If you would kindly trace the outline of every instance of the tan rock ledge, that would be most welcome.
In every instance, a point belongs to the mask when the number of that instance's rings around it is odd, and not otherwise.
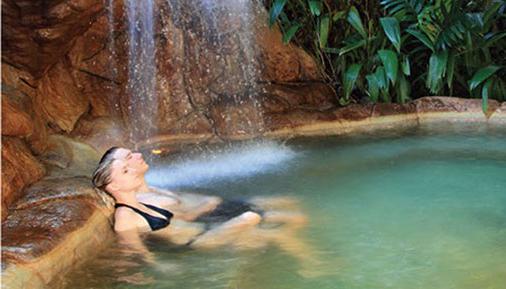
[[[481,99],[472,99],[436,96],[437,97],[424,97],[403,105],[397,104],[386,104],[350,105],[346,107],[323,111],[301,110],[284,111],[264,115],[264,131],[260,136],[271,138],[287,138],[299,136],[314,136],[337,135],[371,132],[378,130],[407,128],[425,124],[450,123],[483,123],[501,125],[506,125],[506,102],[500,103],[494,100],[489,100],[488,110],[486,114],[482,111]],[[146,150],[163,147],[165,151],[178,150],[182,143],[193,144],[201,142],[213,143],[223,140],[247,140],[258,136],[241,134],[229,135],[221,138],[208,134],[206,135],[158,135],[150,139],[138,144],[138,148]]]
[[[83,177],[73,177],[57,179],[44,179],[28,189],[25,197],[14,204],[13,209],[2,225],[2,288],[9,289],[30,289],[45,288],[57,276],[61,276],[73,268],[97,253],[114,239],[114,234],[111,228],[111,218],[113,210],[112,201],[109,197],[99,195],[91,186],[91,179]]]

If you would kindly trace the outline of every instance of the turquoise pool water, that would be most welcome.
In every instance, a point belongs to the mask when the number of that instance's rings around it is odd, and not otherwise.
[[[292,288],[400,288],[438,288],[445,289],[506,288],[506,130],[498,127],[469,126],[439,129],[434,127],[347,137],[305,138],[291,140],[282,145],[271,143],[233,150],[232,154],[217,153],[208,158],[197,155],[170,160],[172,170],[190,169],[194,166],[208,169],[194,171],[196,182],[176,173],[174,178],[160,179],[160,172],[166,169],[163,164],[153,165],[154,171],[148,178],[152,182],[174,188],[217,194],[226,197],[268,195],[288,195],[300,199],[302,209],[309,216],[310,223],[298,236],[311,247],[316,263],[305,264],[275,245],[244,251],[236,251],[225,248],[211,251],[186,250],[168,245],[165,241],[151,238],[144,241],[156,260],[157,265],[148,265],[138,256],[115,245],[92,261],[66,276],[60,286],[66,288]],[[228,162],[237,163],[234,152],[242,156],[241,165],[229,172],[223,172]]]

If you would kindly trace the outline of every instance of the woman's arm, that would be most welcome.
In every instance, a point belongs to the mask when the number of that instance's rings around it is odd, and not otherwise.
[[[122,245],[122,249],[129,253],[133,253],[142,256],[143,260],[150,264],[156,264],[156,260],[155,256],[152,252],[147,249],[140,236],[140,232],[136,229],[129,230],[121,231],[116,231],[118,238],[119,243]]]
[[[221,203],[222,199],[215,196],[209,196],[191,193],[175,193],[164,190],[157,189],[149,193],[138,194],[137,199],[141,202],[147,203],[167,209],[174,214],[174,218],[187,221],[193,221],[201,215],[211,211],[217,207]],[[166,192],[171,194],[166,194]]]

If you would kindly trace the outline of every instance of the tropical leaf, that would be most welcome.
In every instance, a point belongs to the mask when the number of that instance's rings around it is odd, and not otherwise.
[[[276,21],[278,17],[283,10],[283,8],[285,5],[287,1],[288,0],[275,0],[272,5],[270,10],[269,17],[269,26],[272,27],[272,26]]]
[[[429,68],[427,78],[426,85],[429,89],[431,93],[438,93],[442,86],[442,80],[445,75],[448,57],[448,51],[444,51],[442,52],[438,52],[432,54],[429,60]]]
[[[348,13],[347,20],[363,38],[367,38],[367,33],[362,22],[359,14],[357,10],[354,6],[351,6],[351,7]]]
[[[468,83],[469,85],[470,90],[474,90],[477,87],[484,81],[491,76],[498,70],[502,67],[494,65],[490,65],[488,66],[483,68],[476,72]]]
[[[297,31],[301,28],[302,25],[299,23],[295,23],[284,33],[283,38],[283,42],[284,44],[288,44],[295,35]]]
[[[433,51],[434,51],[434,46],[431,40],[423,33],[417,30],[413,29],[407,29],[406,32],[412,35],[416,38],[426,46]]]
[[[321,13],[322,8],[322,4],[320,0],[309,0],[308,2],[310,10],[312,15],[317,16],[319,16]]]
[[[322,16],[320,23],[319,43],[321,48],[326,47],[330,28],[330,20],[328,15],[327,15],[323,17]]]
[[[399,80],[397,88],[397,102],[401,103],[405,103],[409,98],[410,92],[410,84],[403,74],[400,74],[399,76]]]
[[[410,62],[408,56],[404,55],[401,63],[401,67],[403,72],[406,76],[409,76],[411,73]]]
[[[383,66],[379,66],[375,71],[374,75],[377,80],[380,90],[388,90],[389,84],[387,76],[385,70]]]
[[[396,49],[398,53],[400,53],[401,45],[400,31],[400,27],[399,23],[397,19],[392,17],[382,17],[384,18],[380,18],[380,22],[385,33]]]
[[[397,55],[394,51],[386,49],[388,50],[380,50],[379,49],[378,54],[383,64],[387,76],[390,81],[395,85],[397,79],[399,64]]]
[[[488,110],[488,102],[490,90],[493,80],[492,78],[491,78],[487,80],[482,89],[482,111],[486,114]]]
[[[373,102],[377,102],[379,97],[379,84],[377,79],[376,78],[375,74],[370,74],[366,75],[367,84],[368,88],[367,92],[369,96],[369,99]]]
[[[356,63],[349,66],[344,75],[343,83],[344,87],[344,95],[346,99],[350,99],[349,98],[354,87],[360,71],[362,65]]]
[[[349,52],[362,47],[366,45],[367,43],[368,42],[364,39],[362,39],[355,42],[350,43],[343,47],[339,50],[339,56],[341,56]]]
[[[416,21],[417,17],[420,13],[424,6],[424,0],[384,0],[380,2],[383,7],[387,11],[389,16],[393,16],[402,21]]]
[[[456,58],[454,54],[452,53],[450,53],[448,58],[447,71],[447,78],[446,76],[448,88],[450,89],[450,95],[452,92],[453,85],[453,81],[455,70],[455,66]]]
[[[496,1],[490,5],[486,11],[484,11],[483,16],[483,29],[488,30],[489,30],[491,25],[493,24],[495,19],[499,16],[500,16],[499,10],[503,4],[500,3],[500,1]],[[501,12],[504,13],[504,12],[505,11]]]
[[[380,92],[381,97],[384,102],[389,102],[389,83],[385,70],[383,66],[378,66],[380,67],[377,67],[374,73],[374,75],[377,81]]]

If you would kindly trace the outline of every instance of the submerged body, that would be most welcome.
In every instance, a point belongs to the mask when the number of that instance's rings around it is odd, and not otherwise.
[[[298,209],[297,203],[294,199],[280,197],[262,198],[252,198],[246,201],[224,200],[218,197],[189,193],[179,193],[148,186],[144,177],[149,167],[143,159],[141,154],[122,148],[113,148],[104,155],[93,177],[95,185],[112,195],[116,201],[114,219],[114,229],[118,234],[121,242],[152,258],[142,242],[140,235],[148,233],[166,238],[170,243],[197,248],[212,248],[229,245],[239,248],[250,248],[295,237],[295,231],[306,224],[306,218]],[[287,246],[286,250],[302,259],[307,259],[308,246],[291,247]],[[263,229],[259,223],[274,223],[282,226],[275,229]]]

